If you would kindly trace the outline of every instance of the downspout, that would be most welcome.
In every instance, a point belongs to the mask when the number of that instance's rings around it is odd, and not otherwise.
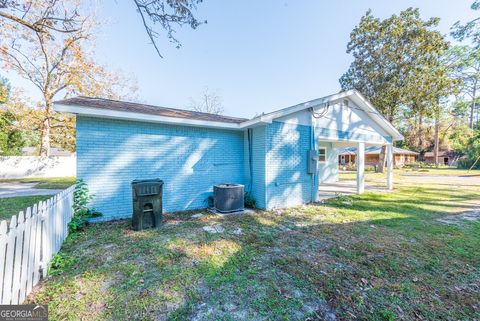
[[[253,130],[250,128],[247,129],[248,150],[248,154],[249,172],[249,183],[248,187],[247,192],[251,194],[253,185],[253,164],[252,151],[253,149],[252,144]]]
[[[311,113],[310,122],[310,149],[312,150],[316,150],[315,132],[315,128],[314,119],[313,115]],[[316,201],[317,199],[316,195],[318,192],[316,186],[316,182],[318,169],[318,165],[317,164],[317,168],[314,174],[311,175],[311,201],[312,203]]]

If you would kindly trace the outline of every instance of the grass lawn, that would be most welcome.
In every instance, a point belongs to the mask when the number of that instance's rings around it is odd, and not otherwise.
[[[480,221],[455,220],[464,212],[479,204],[480,184],[468,184],[450,188],[440,184],[408,184],[408,178],[399,177],[402,181],[393,193],[367,193],[328,201],[322,204],[234,216],[207,215],[194,219],[187,213],[165,215],[165,225],[159,229],[134,232],[129,229],[130,221],[121,221],[93,224],[84,231],[68,238],[50,270],[50,275],[29,298],[29,303],[48,304],[51,320],[107,319],[114,320],[359,320],[476,320],[480,314]],[[222,233],[206,233],[202,227],[220,225],[224,228]],[[456,224],[446,224],[436,220],[446,217]],[[369,180],[376,180],[375,174],[366,174]]]
[[[36,203],[47,199],[51,197],[47,195],[43,195],[39,196],[24,196],[18,197],[0,198],[0,220],[10,220],[11,217],[16,214],[20,211],[32,206]]]
[[[53,178],[33,178],[11,179],[0,179],[0,183],[3,182],[16,182],[33,183],[37,183],[34,188],[41,189],[65,189],[72,185],[76,182],[76,177],[55,177]]]

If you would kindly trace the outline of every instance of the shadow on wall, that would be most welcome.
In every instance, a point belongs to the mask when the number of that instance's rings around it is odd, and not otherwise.
[[[278,122],[275,121],[267,126],[267,145],[266,168],[267,204],[268,208],[277,208],[292,206],[304,203],[309,203],[312,199],[312,186],[313,182],[312,175],[307,173],[307,154],[310,147],[310,127],[302,125],[297,125]]]
[[[83,178],[95,196],[92,206],[104,214],[103,219],[130,217],[132,209],[130,181],[137,179],[159,178],[164,181],[163,203],[164,211],[169,212],[207,207],[207,198],[212,192],[213,185],[227,182],[244,183],[243,161],[243,133],[239,132],[223,130],[130,122],[117,120],[95,119],[79,117],[77,123],[78,178]]]

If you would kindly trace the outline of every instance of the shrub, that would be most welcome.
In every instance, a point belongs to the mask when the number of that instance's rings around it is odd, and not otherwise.
[[[88,220],[94,217],[98,217],[102,215],[101,213],[93,209],[88,208],[88,203],[93,199],[93,195],[89,193],[88,187],[86,183],[82,180],[77,180],[74,193],[74,202],[73,207],[74,213],[73,217],[71,221],[68,225],[70,233],[78,231],[84,228],[88,224]]]
[[[256,201],[254,197],[252,196],[250,192],[246,192],[244,196],[244,203],[245,207],[250,208],[256,208]]]
[[[63,273],[66,270],[74,265],[76,261],[75,257],[62,253],[57,253],[52,259],[49,264],[49,268],[48,273],[50,275],[54,275]]]

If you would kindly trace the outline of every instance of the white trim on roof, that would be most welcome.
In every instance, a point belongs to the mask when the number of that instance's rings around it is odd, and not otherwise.
[[[261,122],[265,123],[270,122],[274,119],[289,115],[305,109],[318,107],[327,103],[347,98],[349,98],[361,108],[383,129],[392,136],[393,141],[402,140],[404,137],[396,130],[394,126],[383,117],[368,101],[362,94],[355,90],[346,91],[296,105],[265,114],[245,122],[241,123],[242,127],[245,123],[249,127]]]
[[[70,105],[59,103],[54,103],[54,110],[60,112],[66,112],[81,115],[105,118],[162,123],[175,125],[194,126],[235,130],[240,130],[257,126],[263,124],[271,123],[275,119],[309,108],[314,108],[330,102],[346,98],[350,98],[357,106],[361,108],[383,129],[392,136],[393,141],[399,140],[403,140],[403,136],[395,129],[393,125],[384,118],[368,101],[365,97],[355,90],[350,90],[299,104],[259,116],[241,123],[233,123],[213,121],[206,121],[193,119],[163,116],[132,112],[121,111],[75,105]]]
[[[100,108],[88,107],[76,105],[69,105],[58,103],[54,103],[54,111],[70,113],[81,115],[97,117],[101,118],[116,119],[162,123],[174,125],[195,126],[210,128],[235,129],[240,130],[239,123],[234,123],[207,121],[184,118],[162,116],[149,114],[113,110]]]

